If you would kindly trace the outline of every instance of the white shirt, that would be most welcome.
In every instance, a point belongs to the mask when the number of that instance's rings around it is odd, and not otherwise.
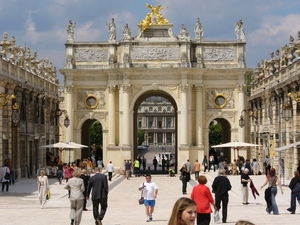
[[[106,172],[114,172],[114,167],[112,163],[108,163],[110,164],[107,164],[106,170],[108,171]]]
[[[143,190],[143,195],[146,200],[155,200],[154,196],[155,190],[159,189],[158,188],[157,185],[153,182],[148,183],[146,182],[143,183],[139,186],[142,187],[143,187],[143,185],[145,186]]]

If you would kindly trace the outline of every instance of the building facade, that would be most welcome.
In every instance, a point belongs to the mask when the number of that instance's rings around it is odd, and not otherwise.
[[[66,43],[66,63],[64,68],[59,71],[65,78],[64,102],[60,106],[70,112],[71,124],[61,137],[61,141],[74,141],[90,146],[89,133],[90,124],[97,120],[103,126],[103,159],[106,164],[109,160],[113,160],[116,167],[122,168],[124,159],[134,159],[137,154],[137,144],[138,110],[144,100],[152,96],[157,96],[167,99],[172,105],[174,112],[170,125],[175,124],[173,137],[153,137],[153,142],[165,141],[174,143],[178,166],[189,160],[202,159],[204,155],[209,153],[209,124],[214,120],[219,121],[224,128],[224,142],[234,140],[245,141],[246,129],[239,127],[239,117],[246,104],[246,74],[250,71],[246,66],[246,44],[242,21],[236,24],[236,40],[230,41],[204,41],[202,28],[199,18],[196,22],[194,30],[195,37],[191,37],[189,30],[183,25],[179,35],[173,34],[171,23],[160,14],[159,10],[152,10],[139,25],[140,31],[136,36],[132,36],[128,24],[125,24],[122,37],[117,40],[116,29],[113,18],[109,24],[109,40],[105,42],[77,42],[74,38],[74,30],[70,28],[68,39]],[[85,150],[71,152],[71,159],[81,158]],[[236,156],[232,149],[224,154],[232,161]],[[240,152],[246,156],[247,150]],[[161,114],[168,117],[168,112]],[[159,125],[159,121],[151,121]],[[167,119],[160,121],[168,123]],[[152,122],[148,119],[147,123]]]
[[[5,31],[3,35],[3,39],[0,43],[1,48],[0,67],[0,75],[1,79],[0,86],[0,132],[2,136],[0,140],[0,163],[2,167],[9,159],[12,163],[15,178],[29,177],[36,174],[37,169],[46,165],[46,150],[51,151],[56,154],[53,149],[44,149],[38,148],[42,145],[53,143],[59,140],[59,119],[55,114],[55,110],[58,109],[59,98],[57,94],[58,90],[56,75],[56,69],[48,59],[37,59],[37,52],[31,53],[30,48],[17,46],[15,36],[8,40],[8,35]]]
[[[296,42],[291,34],[290,39],[290,43],[283,46],[281,50],[271,53],[270,58],[262,61],[253,72],[253,79],[250,88],[250,96],[248,100],[249,104],[245,114],[249,116],[249,121],[251,129],[251,138],[252,142],[262,145],[264,148],[253,148],[252,153],[252,158],[257,158],[261,163],[268,154],[272,161],[272,166],[274,166],[281,175],[290,180],[294,176],[293,173],[299,164],[300,154],[299,149],[296,145],[287,149],[284,146],[300,141],[300,135],[299,131],[300,127],[300,82],[300,62],[299,58],[300,54],[300,32],[298,32]]]
[[[138,109],[138,113],[137,118],[138,128],[144,132],[144,142],[143,144],[148,146],[150,145],[166,147],[168,146],[170,147],[175,146],[176,137],[175,126],[176,128],[175,119],[175,114],[174,109],[171,103],[167,100],[161,97],[154,96],[148,98],[143,102],[141,104]]]

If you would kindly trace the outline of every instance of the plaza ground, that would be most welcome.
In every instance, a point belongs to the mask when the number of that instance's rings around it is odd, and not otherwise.
[[[47,203],[44,209],[40,209],[37,193],[37,186],[35,178],[20,180],[10,187],[9,192],[0,192],[0,200],[1,224],[7,224],[22,225],[26,224],[35,225],[61,225],[70,224],[69,213],[69,199],[67,195],[67,190],[64,189],[65,183],[60,186],[55,178],[50,178],[51,199]],[[264,189],[259,189],[265,179],[265,175],[255,176],[251,176],[256,187],[261,195],[255,199],[249,189],[249,205],[243,205],[242,201],[240,183],[240,176],[228,176],[232,185],[232,189],[229,194],[228,218],[226,223],[235,224],[239,219],[248,220],[257,225],[268,225],[297,224],[300,218],[300,206],[297,205],[296,214],[292,215],[286,210],[289,206],[290,200],[290,190],[287,186],[283,186],[284,192],[282,196],[279,191],[276,197],[280,215],[267,214],[265,211],[266,206],[264,198]],[[140,196],[138,189],[139,185],[144,181],[144,177],[133,177],[129,180],[120,175],[114,175],[113,179],[109,184],[109,190],[108,207],[107,212],[103,221],[103,225],[140,225],[147,224],[144,207],[138,204],[138,199]],[[166,225],[170,216],[172,208],[176,200],[183,196],[181,190],[181,181],[177,177],[169,177],[166,175],[153,175],[153,181],[158,185],[159,191],[152,223],[156,225]],[[83,211],[81,225],[95,225],[92,213],[92,208],[89,206],[88,211]],[[213,180],[217,173],[212,171],[205,174],[208,180],[207,184],[210,188]],[[187,190],[189,195],[193,187],[197,184],[194,180],[190,180]],[[283,182],[288,185],[289,181],[286,180]],[[213,219],[211,224],[214,224]]]

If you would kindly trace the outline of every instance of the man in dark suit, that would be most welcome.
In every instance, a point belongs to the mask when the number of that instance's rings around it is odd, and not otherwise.
[[[82,179],[84,184],[85,190],[83,193],[84,196],[86,196],[87,189],[89,180],[90,177],[87,174],[86,169],[82,169],[81,172],[80,178]],[[83,207],[83,211],[87,211],[86,206],[86,198],[84,198]]]
[[[108,189],[108,185],[107,176],[103,174],[100,173],[100,168],[96,167],[95,166],[94,172],[95,170],[95,175],[90,177],[86,195],[86,199],[88,200],[90,195],[91,189],[93,189],[92,193],[93,211],[93,215],[95,220],[95,224],[98,225],[102,225],[102,221],[105,215],[107,207]],[[101,206],[101,210],[99,214],[99,211],[99,203]]]
[[[220,210],[221,206],[221,201],[222,203],[222,222],[225,223],[227,222],[227,208],[229,200],[229,198],[228,191],[231,190],[231,184],[229,180],[225,175],[225,169],[220,169],[219,172],[219,176],[217,176],[214,180],[212,184],[212,189],[214,194],[215,192],[215,203],[218,211]]]

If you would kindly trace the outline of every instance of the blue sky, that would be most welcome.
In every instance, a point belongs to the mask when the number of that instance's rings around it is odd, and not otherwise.
[[[66,28],[70,19],[76,23],[75,32],[75,41],[107,41],[109,37],[106,23],[114,17],[117,28],[117,40],[119,40],[125,24],[128,23],[133,36],[137,35],[138,30],[137,25],[146,15],[149,10],[145,7],[144,3],[163,6],[162,14],[173,24],[173,34],[178,35],[182,23],[189,29],[193,40],[194,38],[193,28],[199,16],[204,32],[204,40],[235,40],[234,23],[240,19],[244,21],[247,45],[247,67],[254,67],[263,59],[269,58],[270,54],[289,42],[290,34],[297,40],[297,33],[300,29],[300,0],[159,0],[72,0],[0,0],[0,33],[8,32],[9,41],[15,35],[17,45],[31,47],[31,52],[38,51],[38,58],[48,58],[56,66],[57,70],[63,68],[65,63],[65,43],[67,39]],[[61,85],[63,85],[63,77],[58,73]]]

